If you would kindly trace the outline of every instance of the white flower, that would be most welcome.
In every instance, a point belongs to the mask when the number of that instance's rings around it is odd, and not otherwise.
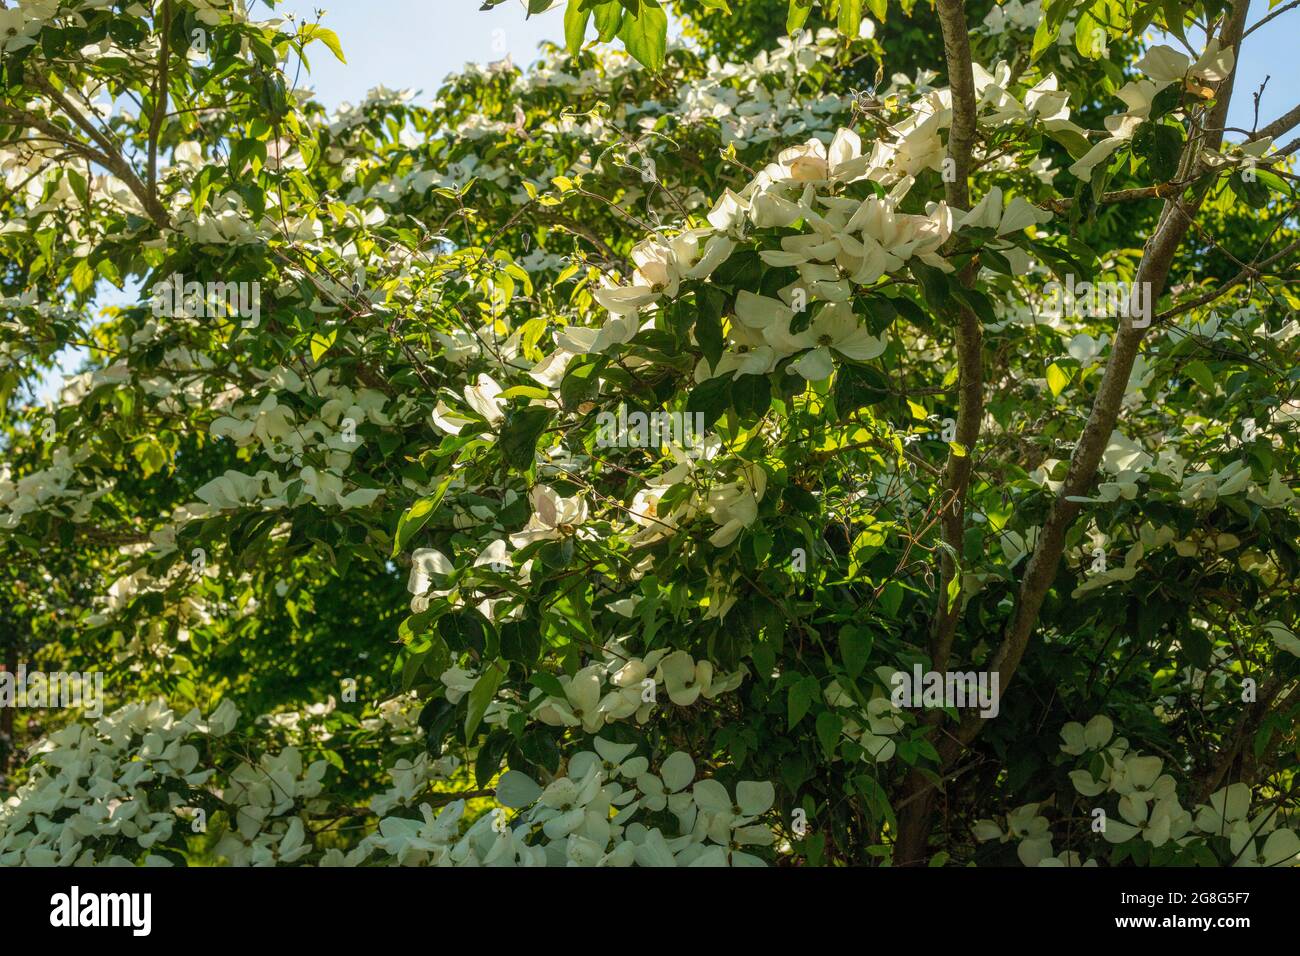
[[[1120,814],[1126,822],[1121,822],[1112,818],[1106,818],[1103,836],[1110,843],[1121,843],[1139,836],[1157,848],[1170,841],[1180,839],[1191,827],[1191,816],[1180,806],[1174,793],[1172,778],[1166,776],[1159,779],[1168,781],[1167,794],[1156,798],[1153,805],[1145,799],[1135,799],[1131,796],[1122,797],[1119,803]]]
[[[1037,866],[1043,860],[1052,856],[1052,836],[1047,818],[1039,814],[1039,803],[1030,803],[1007,813],[1007,829],[1005,833],[992,819],[977,820],[973,827],[973,834],[981,843],[996,839],[1004,843],[1014,838],[1021,840],[1017,847],[1017,854],[1024,866]]]
[[[1274,470],[1271,475],[1269,484],[1266,490],[1257,485],[1253,485],[1248,497],[1251,502],[1267,508],[1279,508],[1289,504],[1295,499],[1295,494],[1283,480],[1278,471]]]
[[[1187,56],[1166,45],[1152,46],[1135,66],[1153,80],[1166,84],[1180,82],[1189,73],[1207,82],[1217,82],[1225,79],[1232,70],[1235,60],[1232,49],[1221,49],[1218,39],[1212,39],[1207,45],[1201,57],[1193,64]]]
[[[1056,856],[1042,859],[1036,865],[1040,867],[1060,867],[1077,868],[1082,867],[1089,868],[1098,866],[1096,859],[1090,859],[1086,862],[1082,862],[1082,858],[1078,852],[1072,851],[1063,851]]]
[[[1154,80],[1170,83],[1182,80],[1186,74],[1191,62],[1187,56],[1166,45],[1161,44],[1151,47],[1137,63],[1136,68]]]
[[[737,671],[714,682],[713,664],[704,660],[696,662],[685,651],[677,651],[664,658],[659,665],[661,677],[671,701],[680,706],[690,706],[702,695],[709,700],[723,693],[735,689],[744,678],[744,670]]]
[[[606,287],[593,290],[592,294],[598,303],[616,315],[630,315],[655,302],[663,295],[673,298],[678,294],[681,279],[687,277],[699,252],[699,239],[708,234],[709,230],[695,230],[685,232],[666,242],[656,238],[643,241],[632,250],[632,259],[636,267],[631,285]],[[721,244],[712,244],[704,268],[692,277],[703,277],[726,258],[734,247],[725,239]]]
[[[999,534],[999,543],[1008,562],[1008,568],[1013,568],[1030,553],[1036,545],[1040,528],[1032,527],[1027,530],[1024,535],[1012,529],[1003,529]]]
[[[793,310],[781,301],[752,293],[746,290],[740,290],[737,295],[735,306],[736,317],[745,326],[751,329],[762,330],[774,324],[787,323],[795,316]]]
[[[1207,834],[1227,835],[1232,832],[1237,825],[1247,820],[1252,795],[1248,784],[1238,782],[1218,791],[1210,796],[1208,805],[1199,807],[1195,823],[1198,829]]]
[[[1145,453],[1139,443],[1127,438],[1117,431],[1113,431],[1101,461],[1102,468],[1114,474],[1126,471],[1139,471],[1149,467],[1153,460],[1151,456]]]
[[[490,567],[495,570],[512,565],[513,561],[504,539],[496,539],[480,552],[473,563],[473,567]]]
[[[1231,848],[1236,857],[1235,867],[1274,867],[1287,865],[1294,866],[1300,859],[1300,838],[1294,831],[1287,829],[1279,829],[1270,834],[1260,847],[1247,833],[1236,832],[1230,840]]]
[[[740,477],[734,481],[709,489],[705,511],[720,528],[708,540],[716,547],[726,547],[747,527],[757,519],[758,507],[766,489],[766,471],[759,465],[745,465]]]
[[[834,369],[832,351],[855,361],[865,361],[876,357],[884,351],[885,343],[872,335],[860,322],[850,303],[833,303],[823,306],[806,330],[793,334],[775,324],[764,330],[764,336],[777,350],[788,354],[805,348],[810,349],[790,366],[807,380],[818,381],[828,378]]]
[[[445,694],[448,703],[455,705],[467,694],[473,690],[478,678],[473,672],[457,667],[451,667],[444,671],[439,678],[446,689]]]
[[[0,9],[0,52],[12,52],[34,44],[36,36],[42,28],[42,22],[38,19],[29,19],[26,13],[20,9]]]
[[[510,536],[510,542],[516,548],[521,548],[535,541],[556,540],[575,534],[581,524],[585,522],[587,515],[586,501],[580,495],[564,499],[550,487],[538,484],[530,491],[530,498],[533,508],[533,514],[523,530]]]
[[[1109,342],[1109,337],[1106,333],[1095,339],[1087,333],[1080,333],[1072,338],[1067,346],[1067,353],[1085,368],[1097,361],[1104,352]]]
[[[660,767],[659,775],[644,773],[636,778],[636,787],[641,793],[640,805],[652,811],[660,811],[667,807],[669,798],[685,789],[695,778],[695,768],[693,760],[685,752],[677,751],[664,760]]]
[[[779,154],[777,167],[773,171],[773,179],[805,183],[823,182],[830,180],[850,182],[862,177],[868,165],[862,156],[860,136],[852,130],[841,128],[835,135],[829,147],[814,138],[802,145],[786,149]]]
[[[720,232],[728,232],[739,222],[743,221],[744,215],[750,209],[750,201],[742,197],[728,188],[715,204],[707,217],[711,225]]]
[[[728,346],[723,352],[716,367],[710,367],[706,359],[701,359],[696,369],[695,376],[697,382],[710,378],[730,374],[735,378],[750,374],[767,374],[774,369],[780,357],[760,332],[743,324],[738,323],[731,326],[728,333]]]
[[[444,576],[451,574],[455,569],[450,561],[438,549],[416,549],[412,556],[412,566],[408,582],[408,592],[417,595],[422,595],[427,591],[433,575]]]
[[[551,726],[582,726],[587,733],[595,733],[605,724],[605,715],[599,708],[601,697],[600,693],[604,666],[599,664],[593,664],[582,669],[572,676],[560,676],[559,681],[565,692],[565,700],[552,697],[547,698],[534,712],[538,719]]]
[[[1105,715],[1095,715],[1086,726],[1075,722],[1070,722],[1063,726],[1060,733],[1064,742],[1061,747],[1062,752],[1077,756],[1091,751],[1102,750],[1113,736],[1113,722]]]
[[[994,186],[969,212],[955,216],[955,228],[993,228],[999,236],[1023,230],[1029,226],[1043,224],[1051,219],[1051,213],[1037,208],[1020,196],[1013,197],[1007,207],[1003,209],[1003,193],[1000,187]]]
[[[476,386],[467,386],[463,389],[467,404],[489,423],[494,425],[504,419],[504,401],[499,398],[502,388],[487,374],[479,373]]]

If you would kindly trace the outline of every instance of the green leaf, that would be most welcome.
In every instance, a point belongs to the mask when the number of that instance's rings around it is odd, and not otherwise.
[[[501,628],[500,643],[501,655],[503,659],[529,665],[537,660],[541,652],[541,638],[537,625],[529,620],[505,623]]]
[[[75,195],[80,202],[84,204],[88,202],[88,191],[87,182],[84,176],[78,171],[69,167],[66,172],[69,183]]]
[[[787,697],[788,709],[788,727],[792,729],[807,713],[813,700],[819,692],[820,688],[816,678],[809,675],[789,689]]]
[[[1210,395],[1216,394],[1217,390],[1213,375],[1207,366],[1201,360],[1194,360],[1183,367],[1183,371],[1197,383],[1200,388]]]
[[[882,609],[889,618],[896,618],[903,599],[904,593],[902,586],[896,581],[890,581],[881,593],[880,604]]]
[[[95,280],[95,274],[87,259],[79,259],[73,269],[71,278],[74,290],[79,293],[84,293],[93,287]]]
[[[699,413],[703,415],[703,424],[706,429],[716,423],[731,403],[731,381],[729,376],[720,376],[705,381],[695,386],[687,397],[686,408],[687,413]]]
[[[862,17],[863,0],[840,0],[837,23],[839,31],[846,36],[857,37]]]
[[[152,439],[145,439],[136,443],[133,449],[133,456],[141,465],[143,476],[147,478],[162,469],[167,464],[167,456],[165,451],[159,443]]]
[[[789,0],[786,24],[787,33],[792,34],[802,29],[812,11],[812,0]]]
[[[853,779],[854,783],[866,802],[867,807],[874,821],[887,820],[892,827],[896,827],[896,819],[884,788],[869,774],[864,773],[856,775]]]
[[[988,297],[978,290],[966,288],[957,283],[951,283],[950,288],[951,293],[968,307],[979,318],[986,323],[993,324],[998,320],[992,304]]]
[[[465,741],[470,742],[505,675],[505,671],[495,663],[488,666],[478,679],[468,696],[468,705],[465,724]]]
[[[857,534],[850,546],[849,553],[849,568],[848,573],[850,578],[856,578],[862,568],[884,545],[887,539],[887,532],[884,525],[873,524]],[[868,516],[867,521],[873,521]]]
[[[517,470],[524,471],[533,466],[537,441],[549,423],[550,413],[546,408],[535,406],[528,406],[509,415],[500,435],[500,448],[504,461]]]
[[[625,12],[622,6],[615,0],[607,0],[605,2],[595,6],[593,11],[598,34],[598,39],[602,42],[609,42],[619,33]]]
[[[1046,377],[1047,383],[1053,397],[1058,397],[1069,382],[1069,376],[1057,364],[1053,363],[1048,367]]]
[[[204,208],[207,198],[213,187],[213,180],[216,169],[211,166],[205,166],[199,173],[191,185],[190,189],[192,197],[191,202],[191,208],[193,212],[198,213]]]
[[[1262,209],[1267,206],[1269,199],[1269,189],[1261,180],[1257,169],[1254,181],[1246,180],[1240,172],[1234,173],[1229,179],[1229,185],[1235,195],[1248,206],[1254,209]]]
[[[731,383],[732,401],[737,413],[744,422],[761,418],[767,411],[771,402],[771,385],[767,375],[742,375]]]
[[[580,364],[575,362],[570,365],[561,382],[560,391],[561,399],[566,408],[574,408],[591,399],[596,395],[599,384],[597,373],[599,366],[595,363]]]
[[[550,391],[538,385],[521,384],[507,388],[500,393],[499,398],[504,399],[524,398],[546,400],[550,398]]]
[[[924,263],[918,259],[914,259],[909,262],[909,267],[921,286],[923,295],[927,303],[936,311],[945,311],[950,298],[950,286],[947,276],[939,269]]]
[[[422,529],[439,505],[455,475],[449,474],[441,482],[434,495],[418,500],[400,518],[394,537],[392,556],[398,555],[417,532]]]
[[[1048,131],[1048,135],[1063,146],[1074,160],[1081,158],[1091,149],[1089,141],[1083,136],[1071,130],[1063,129]]]
[[[500,768],[502,759],[513,740],[511,734],[503,730],[497,730],[492,732],[481,746],[475,759],[474,776],[476,787],[485,788]]]
[[[577,55],[581,50],[592,12],[590,8],[583,9],[583,0],[568,0],[568,4],[565,14],[565,30],[566,46],[570,54]]]
[[[1132,148],[1135,153],[1146,161],[1152,177],[1160,182],[1167,182],[1177,176],[1183,144],[1183,132],[1181,127],[1160,123],[1146,122],[1138,129],[1133,138]]]
[[[723,351],[724,343],[720,314],[720,304],[715,301],[715,297],[697,293],[696,297],[698,309],[694,326],[695,337],[703,355],[711,367],[716,367]],[[719,305],[719,309],[715,309],[714,305]]]
[[[653,71],[658,71],[663,65],[665,56],[667,35],[667,16],[664,10],[651,0],[646,0],[639,16],[625,16],[619,34],[629,53],[644,66]]]
[[[1273,191],[1289,195],[1293,193],[1292,185],[1274,173],[1261,167],[1253,171],[1257,181]]]
[[[1189,627],[1179,633],[1179,643],[1182,649],[1184,659],[1199,669],[1204,669],[1208,668],[1213,648],[1210,640],[1198,629]]]
[[[1186,44],[1186,37],[1184,23],[1184,18],[1189,8],[1180,0],[1161,0],[1161,5],[1167,29],[1180,39]]]
[[[1052,26],[1049,18],[1043,16],[1039,21],[1034,35],[1031,50],[1031,62],[1036,61],[1044,51],[1054,44],[1059,34],[1059,25]]]
[[[1158,120],[1174,110],[1179,106],[1184,92],[1182,84],[1174,83],[1162,90],[1153,98],[1151,107],[1147,117],[1148,121]]]
[[[237,178],[242,177],[245,169],[253,159],[257,159],[264,165],[267,155],[267,146],[265,141],[254,138],[240,138],[231,148],[229,158],[228,167],[232,175]]]
[[[563,686],[554,675],[543,671],[532,674],[529,679],[531,684],[536,687],[549,697],[565,700],[566,696]]]
[[[834,759],[840,738],[843,721],[838,715],[828,710],[818,714],[816,721],[816,732],[820,743],[828,759]]]
[[[783,784],[790,793],[797,794],[803,782],[810,778],[811,773],[807,760],[798,750],[781,759],[779,773]]]
[[[1102,13],[1100,19],[1091,9],[1079,15],[1076,24],[1074,42],[1075,48],[1083,56],[1089,59],[1098,59],[1105,48],[1106,33],[1102,20],[1106,14]],[[1104,7],[1107,0],[1100,0],[1093,8]]]
[[[346,64],[346,60],[337,34],[331,30],[315,24],[310,24],[303,27],[301,35],[306,42],[317,40],[325,44],[340,62]]]
[[[310,342],[310,351],[314,361],[319,362],[332,346],[337,336],[337,330],[332,330],[326,334],[318,332],[312,335]]]
[[[1130,31],[1131,35],[1138,36],[1146,32],[1156,12],[1156,3],[1143,3],[1138,6],[1134,13]]]
[[[854,624],[846,624],[840,629],[839,644],[840,657],[849,676],[855,679],[865,670],[874,642],[874,638],[871,632]]]

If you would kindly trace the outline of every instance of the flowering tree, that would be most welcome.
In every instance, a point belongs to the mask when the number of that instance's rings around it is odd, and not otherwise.
[[[1248,25],[1246,4],[1075,3],[917,6],[791,0],[779,39],[743,0],[683,3],[687,40],[671,43],[660,3],[569,0],[565,40],[525,71],[505,62],[451,76],[430,105],[384,88],[330,116],[295,82],[301,63],[345,49],[323,24],[256,20],[217,0],[25,0],[0,12],[0,172],[5,176],[0,391],[6,399],[0,501],[6,667],[103,673],[109,709],[80,719],[43,708],[30,729],[8,725],[11,796],[0,810],[0,863],[532,865],[993,864],[1292,865],[1300,850],[1293,819],[1300,676],[1297,599],[1295,267],[1300,255],[1291,165],[1300,106],[1250,130],[1226,130],[1238,57],[1285,9]],[[31,387],[69,345],[86,350],[86,368],[43,406]],[[126,290],[129,304],[93,309],[105,286]]]

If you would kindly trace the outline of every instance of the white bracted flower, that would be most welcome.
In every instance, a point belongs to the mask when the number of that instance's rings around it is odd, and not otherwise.
[[[533,488],[529,495],[533,508],[533,513],[524,529],[510,536],[510,542],[517,549],[538,541],[557,540],[578,534],[587,517],[587,503],[580,495],[565,499],[548,486],[539,484]]]

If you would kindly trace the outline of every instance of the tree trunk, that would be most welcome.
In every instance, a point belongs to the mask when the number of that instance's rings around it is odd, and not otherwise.
[[[908,801],[898,812],[899,829],[895,843],[893,861],[895,866],[925,866],[929,858],[929,838],[932,828],[932,818],[935,811],[938,793],[929,782],[914,771],[902,790]]]

